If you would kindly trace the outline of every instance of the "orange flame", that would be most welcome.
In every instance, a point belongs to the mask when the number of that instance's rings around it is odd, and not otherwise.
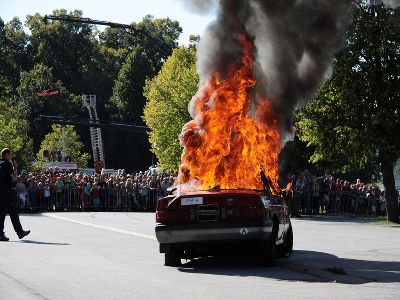
[[[243,54],[240,62],[235,65],[229,67],[226,78],[222,79],[220,74],[215,72],[199,91],[195,97],[195,119],[184,125],[180,138],[181,144],[184,148],[177,184],[186,184],[192,188],[199,189],[206,189],[216,187],[223,189],[237,188],[262,189],[263,185],[260,176],[260,171],[264,170],[265,174],[270,177],[274,188],[278,191],[278,156],[281,148],[279,131],[274,109],[270,101],[266,99],[258,99],[254,101],[256,109],[251,106],[251,91],[256,83],[252,70],[252,43],[242,36]],[[251,113],[252,109],[256,111]]]

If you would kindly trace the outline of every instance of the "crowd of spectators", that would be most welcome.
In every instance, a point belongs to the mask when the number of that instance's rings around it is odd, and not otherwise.
[[[134,174],[126,174],[125,170],[119,170],[111,175],[104,170],[99,174],[88,175],[81,172],[62,172],[57,170],[45,172],[31,173],[24,175],[19,175],[15,187],[15,196],[21,210],[26,211],[43,211],[88,210],[120,210],[124,211],[141,210],[154,210],[158,199],[167,195],[167,189],[175,182],[175,176],[162,172],[158,172],[155,168],[151,168],[144,172],[138,172]]]
[[[174,184],[176,176],[164,172],[159,172],[153,167],[146,171],[128,174],[122,169],[110,174],[104,170],[99,174],[88,175],[82,172],[62,172],[57,170],[19,175],[15,187],[15,196],[21,211],[71,211],[80,210],[129,211],[154,210],[159,199],[168,194],[168,189]],[[299,176],[290,178],[290,189],[293,198],[289,203],[292,214],[351,214],[363,216],[384,216],[386,212],[386,201],[384,191],[377,186],[362,183],[359,179],[354,183],[331,176],[317,177],[305,172]],[[398,199],[400,207],[400,192],[398,192]]]
[[[375,185],[367,184],[362,183],[358,178],[356,182],[352,182],[331,176],[327,176],[317,177],[312,175],[307,172],[303,172],[300,176],[291,178],[291,188],[293,191],[293,196],[296,207],[296,214],[351,214],[363,216],[386,216],[386,202],[384,190]],[[400,193],[398,190],[398,201],[400,207]]]

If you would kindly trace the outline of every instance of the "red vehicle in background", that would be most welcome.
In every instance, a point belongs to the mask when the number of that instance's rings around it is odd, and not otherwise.
[[[179,266],[182,259],[190,259],[224,253],[229,253],[237,251],[249,251],[259,256],[264,265],[275,265],[277,257],[283,257],[291,255],[293,244],[293,233],[287,205],[283,199],[273,195],[268,191],[239,189],[235,190],[213,190],[191,192],[181,195],[171,195],[159,200],[156,211],[156,223],[155,232],[160,248],[160,253],[165,253],[165,266]]]

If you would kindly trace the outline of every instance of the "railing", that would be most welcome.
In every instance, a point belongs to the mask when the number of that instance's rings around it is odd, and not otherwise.
[[[294,202],[296,203],[298,212],[304,214],[327,214],[350,215],[364,216],[369,217],[382,216],[386,216],[386,203],[373,196],[367,196],[365,193],[357,191],[326,191],[328,192],[297,190],[293,192]]]
[[[159,190],[149,190],[146,194],[137,189],[129,188],[102,188],[96,193],[84,189],[74,188],[76,189],[50,190],[48,194],[42,189],[35,188],[33,189],[29,188],[23,193],[13,193],[20,211],[111,211],[155,211],[158,200],[165,195]],[[293,201],[297,206],[297,210],[303,214],[332,214],[366,216],[384,216],[386,213],[386,203],[380,201],[374,197],[367,197],[365,193],[356,191],[329,191],[325,192],[308,190],[298,190],[293,192]]]
[[[76,188],[74,189],[52,190],[48,193],[43,189],[34,188],[34,189],[29,188],[23,192],[15,191],[14,195],[17,205],[21,212],[57,211],[155,211],[158,199],[165,195],[161,191],[151,190],[146,193],[141,193],[138,189],[103,188],[99,189],[97,194],[88,190]]]

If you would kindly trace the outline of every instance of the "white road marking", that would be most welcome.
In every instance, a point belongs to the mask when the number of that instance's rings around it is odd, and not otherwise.
[[[42,215],[52,218],[53,218],[74,223],[82,225],[110,231],[128,235],[152,240],[156,240],[156,238],[154,235],[138,232],[126,230],[108,226],[100,225],[92,223],[77,220],[52,214],[44,213]]]

